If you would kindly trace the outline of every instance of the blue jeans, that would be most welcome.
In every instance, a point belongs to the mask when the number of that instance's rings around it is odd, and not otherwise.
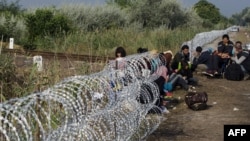
[[[183,78],[180,74],[172,73],[169,78],[169,82],[171,82],[173,86],[174,89],[177,85],[179,85],[186,90],[188,90],[189,87],[188,84]]]

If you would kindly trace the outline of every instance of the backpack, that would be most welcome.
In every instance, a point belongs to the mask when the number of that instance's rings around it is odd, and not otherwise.
[[[239,81],[243,80],[244,76],[244,72],[242,70],[240,65],[235,63],[231,64],[225,69],[224,77],[228,80],[237,81]]]
[[[185,102],[189,108],[196,111],[199,110],[203,110],[207,109],[207,106],[208,96],[206,92],[188,92],[185,96]]]

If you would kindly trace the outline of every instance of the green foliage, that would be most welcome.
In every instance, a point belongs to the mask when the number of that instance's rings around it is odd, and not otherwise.
[[[107,3],[110,4],[116,4],[122,8],[125,8],[131,6],[133,2],[132,1],[134,0],[108,0]]]
[[[16,79],[15,73],[16,71],[16,69],[12,62],[14,62],[13,61],[10,56],[4,55],[0,55],[0,87],[0,92],[1,100],[3,100],[7,99],[11,97],[13,97],[14,93],[13,88],[14,90],[14,83]]]
[[[17,24],[17,21],[13,20],[11,15],[9,14],[5,14],[5,22],[1,25],[0,26],[0,33],[2,34],[3,38],[4,41],[8,41],[10,39],[8,38],[14,37],[18,37],[18,29],[16,28]]]
[[[180,46],[184,42],[192,39],[196,34],[207,30],[201,27],[190,27],[188,28],[184,27],[180,28],[176,28],[172,30],[163,26],[158,28],[139,31],[131,27],[126,27],[123,29],[111,29],[106,31],[100,32],[84,32],[71,34],[70,36],[65,37],[63,46],[67,47],[67,52],[85,54],[92,55],[109,56],[113,57],[114,53],[115,47],[120,46],[124,46],[128,54],[132,54],[136,53],[137,49],[140,47],[148,48],[149,50],[156,49],[160,51],[164,51],[168,49],[175,50],[175,49],[179,50]]]
[[[35,13],[33,14],[27,14],[25,18],[25,24],[26,24],[29,35],[28,38],[27,47],[32,47],[33,42],[35,42],[37,38],[41,38],[44,39],[44,37],[49,36],[55,37],[59,36],[66,34],[70,31],[71,31],[71,28],[69,19],[65,16],[61,14],[55,14],[56,12],[49,9],[37,9]]]
[[[203,22],[203,18],[202,20],[200,16],[199,18],[199,16],[195,11],[195,10],[190,8],[190,9],[187,10],[186,13],[188,19],[187,22],[184,27],[188,28],[192,27],[196,27],[196,29],[199,28],[203,28],[202,24]]]
[[[208,27],[213,25],[214,24],[218,24],[220,21],[221,15],[218,8],[213,4],[209,2],[206,0],[201,0],[195,4],[194,7],[195,10],[199,16],[203,19],[204,19],[204,26],[208,26]]]
[[[134,3],[129,11],[131,16],[130,17],[132,23],[135,22],[141,23],[144,27],[148,27],[153,28],[163,26],[173,29],[177,27],[181,26],[187,23],[188,18],[184,11],[181,9],[180,4],[173,0],[138,0],[138,1]]]
[[[124,46],[129,55],[136,53],[137,48],[142,47],[148,48],[149,50],[156,49],[160,52],[171,49],[174,52],[178,51],[182,43],[193,38],[195,34],[207,30],[200,26],[202,22],[201,18],[193,11],[184,11],[175,0],[138,0],[131,2],[131,5],[121,8],[114,5],[110,5],[95,7],[87,7],[83,5],[74,6],[68,5],[59,9],[38,9],[25,15],[24,20],[22,20],[23,17],[16,18],[13,14],[5,15],[0,16],[0,33],[8,33],[11,35],[3,35],[7,38],[13,36],[18,40],[18,31],[22,31],[22,35],[26,35],[27,38],[20,38],[25,45],[25,48],[34,49],[35,48],[48,51],[63,52],[79,54],[99,55],[108,56],[114,56],[115,47],[120,46]],[[72,70],[63,69],[59,68],[60,63],[54,63],[50,62],[50,66],[45,69],[48,72],[38,73],[35,67],[30,68],[24,72],[22,76],[16,76],[17,68],[13,64],[13,58],[5,56],[0,56],[0,80],[1,96],[3,100],[11,98],[23,96],[57,82],[65,75],[67,71],[72,74]],[[81,69],[85,73],[92,73],[93,64],[83,64]],[[81,70],[74,70],[76,72]]]
[[[19,4],[19,0],[18,0],[14,2],[13,1],[9,3],[8,4],[7,0],[0,0],[0,13],[4,13],[7,12],[12,14],[16,16],[17,15],[21,12],[23,11],[23,10]]]
[[[244,9],[239,13],[232,15],[231,21],[233,25],[234,24],[245,26],[250,23],[250,7],[248,7]]]
[[[25,77],[21,77],[16,74],[18,74],[16,66],[14,65],[14,61],[13,59],[14,57],[8,54],[1,54],[0,57],[0,96],[1,102],[12,98],[24,96],[26,94],[34,90],[35,86],[34,85],[35,78],[38,77],[35,75],[31,75],[34,74],[32,71]],[[25,81],[27,80],[27,77],[29,81]]]
[[[71,19],[75,28],[76,26],[78,30],[83,31],[101,31],[110,29],[115,28],[121,28],[125,26],[127,21],[125,13],[119,8],[116,7],[112,5],[101,6],[97,7],[88,7],[84,5],[77,5],[79,6],[71,5],[66,5],[68,6],[63,6],[60,10],[61,13]]]
[[[5,0],[0,0],[0,35],[3,36],[3,40],[5,41],[9,41],[9,38],[15,38],[15,41],[18,42],[20,41],[21,31],[23,31],[19,28],[22,26],[21,20],[23,11],[24,11],[19,4],[19,2],[18,0],[14,2],[9,2]]]

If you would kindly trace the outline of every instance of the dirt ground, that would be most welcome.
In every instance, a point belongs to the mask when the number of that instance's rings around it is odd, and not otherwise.
[[[178,90],[174,91],[173,95],[177,98],[181,98],[178,104],[173,108],[169,109],[170,113],[164,115],[165,119],[161,124],[157,130],[149,136],[146,140],[149,141],[211,141],[222,141],[224,138],[224,125],[229,124],[233,124],[250,125],[250,80],[238,81],[231,81],[224,79],[211,79],[204,76],[198,75],[194,75],[199,79],[199,83],[203,86],[196,87],[196,91],[203,91],[207,92],[208,96],[208,102],[209,108],[205,110],[199,111],[193,111],[190,109],[188,109],[184,101],[184,96],[186,92],[182,90]],[[231,32],[229,35],[232,41],[240,40],[244,43],[250,41],[246,36],[245,30],[241,29],[241,32]],[[207,46],[216,47],[217,42],[222,39],[220,38]]]

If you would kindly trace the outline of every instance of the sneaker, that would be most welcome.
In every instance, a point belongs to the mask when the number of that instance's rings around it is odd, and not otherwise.
[[[171,97],[174,95],[170,92],[167,92],[166,96]]]
[[[222,77],[222,73],[220,73],[216,71],[214,74],[215,77]]]
[[[243,79],[244,80],[250,80],[250,75],[248,74],[246,74]]]
[[[197,89],[193,86],[190,86],[188,90],[188,92],[196,92],[195,89]]]
[[[160,109],[161,107],[161,113],[163,114],[165,114],[169,113],[169,112],[165,106],[161,106]]]
[[[172,98],[173,96],[174,95],[170,92],[166,92],[164,98],[165,99]]]
[[[214,77],[214,75],[205,71],[203,72],[202,73],[202,74],[207,76]]]

